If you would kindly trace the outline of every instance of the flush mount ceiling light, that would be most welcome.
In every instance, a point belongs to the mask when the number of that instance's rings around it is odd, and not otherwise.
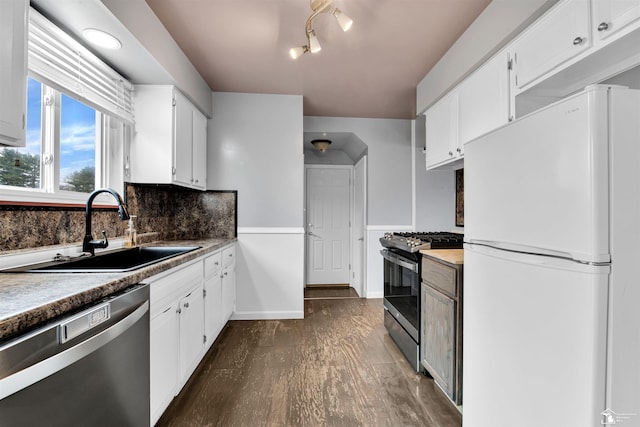
[[[315,139],[311,141],[311,144],[319,151],[325,153],[332,141],[327,139]]]
[[[92,44],[96,46],[101,47],[108,49],[115,50],[120,49],[122,46],[121,42],[114,36],[104,31],[93,28],[88,28],[81,31],[84,38]]]
[[[307,40],[307,45],[292,48],[289,52],[291,58],[296,59],[307,52],[316,53],[320,51],[321,47],[314,30],[312,27],[312,22],[315,17],[322,13],[330,12],[336,19],[341,28],[344,32],[348,31],[351,27],[353,23],[352,19],[350,18],[337,8],[333,8],[333,0],[309,0],[311,1],[310,5],[312,10],[312,14],[307,19],[305,27],[305,32]]]

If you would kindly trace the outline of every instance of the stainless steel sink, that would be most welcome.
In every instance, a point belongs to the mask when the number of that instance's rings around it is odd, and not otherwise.
[[[5,273],[17,273],[21,272],[36,273],[70,273],[127,272],[151,265],[197,249],[200,246],[182,246],[178,247],[158,246],[147,246],[143,247],[118,249],[93,256],[82,256],[75,258],[65,259],[61,261],[52,261],[1,270]]]

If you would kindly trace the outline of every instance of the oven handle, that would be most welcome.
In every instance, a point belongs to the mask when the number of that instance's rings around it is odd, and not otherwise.
[[[381,250],[380,252],[383,257],[387,260],[392,263],[408,269],[414,272],[418,271],[417,263],[405,261],[400,258],[394,254],[389,252],[386,250]]]

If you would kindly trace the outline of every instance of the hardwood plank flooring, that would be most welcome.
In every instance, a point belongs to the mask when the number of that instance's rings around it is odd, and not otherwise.
[[[448,400],[431,379],[413,371],[386,332],[383,323],[382,299],[325,299],[305,301],[305,319],[273,321],[231,321],[214,344],[182,392],[177,396],[159,421],[158,426],[411,426],[461,427],[461,414]]]

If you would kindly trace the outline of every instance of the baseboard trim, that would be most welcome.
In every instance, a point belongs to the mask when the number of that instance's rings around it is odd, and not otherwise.
[[[272,311],[270,312],[234,312],[232,315],[230,320],[274,320],[297,319],[304,319],[304,311]]]
[[[367,299],[380,299],[384,297],[384,292],[368,292],[366,296]]]

